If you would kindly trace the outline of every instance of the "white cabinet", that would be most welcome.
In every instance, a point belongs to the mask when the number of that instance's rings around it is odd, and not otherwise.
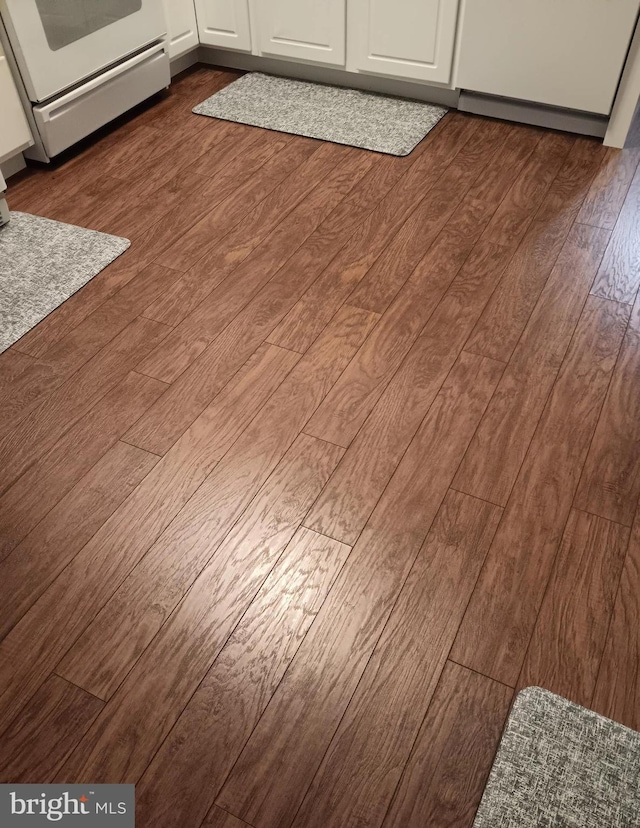
[[[446,84],[450,81],[457,22],[458,0],[349,0],[347,51],[347,69],[408,79],[434,82]]]
[[[198,46],[199,40],[194,0],[163,0],[167,22],[169,54],[170,58],[177,57],[190,49]]]
[[[603,114],[610,112],[640,4],[637,0],[509,0],[463,0],[461,11],[461,30],[456,85],[464,89],[506,97]]]
[[[249,13],[248,0],[195,0],[200,40],[203,44],[243,51],[251,51],[251,31]]]
[[[264,55],[291,58],[344,67],[345,54],[346,0],[252,0],[252,19],[257,35],[254,39],[255,52]]]
[[[33,141],[27,120],[6,58],[0,45],[0,163],[12,157],[33,144]]]

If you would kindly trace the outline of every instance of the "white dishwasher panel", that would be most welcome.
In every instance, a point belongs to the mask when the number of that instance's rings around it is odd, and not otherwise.
[[[606,115],[610,112],[630,41],[634,31],[640,0],[462,0],[456,86],[466,90]]]

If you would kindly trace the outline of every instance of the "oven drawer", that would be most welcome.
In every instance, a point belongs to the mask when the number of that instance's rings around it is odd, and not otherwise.
[[[53,157],[134,106],[170,84],[170,74],[169,59],[161,42],[127,60],[90,81],[49,103],[34,107],[33,112],[47,155]]]

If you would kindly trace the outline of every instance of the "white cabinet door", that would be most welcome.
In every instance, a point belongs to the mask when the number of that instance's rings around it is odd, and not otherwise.
[[[603,114],[610,111],[635,25],[640,0],[490,0],[463,0],[461,12],[461,28],[456,85],[472,91]]]
[[[0,163],[17,154],[33,144],[31,133],[7,60],[0,44]]]
[[[167,21],[169,56],[173,58],[180,55],[199,44],[199,40],[194,0],[164,0],[164,4]]]
[[[450,81],[457,20],[458,0],[349,0],[347,56],[347,69],[415,80],[436,82],[445,84]]]
[[[195,0],[199,34],[201,43],[241,51],[251,52],[251,36],[248,0]]]
[[[264,55],[293,58],[344,67],[345,54],[346,0],[252,0],[252,17],[257,33],[256,53]]]

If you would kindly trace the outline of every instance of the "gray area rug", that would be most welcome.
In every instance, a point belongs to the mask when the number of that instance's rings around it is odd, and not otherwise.
[[[531,687],[518,695],[505,730],[473,828],[633,828],[640,826],[640,734],[540,688]]]
[[[249,72],[194,108],[193,113],[357,147],[398,156],[408,155],[446,113],[447,109],[429,104],[355,90]]]
[[[126,239],[19,212],[12,212],[10,223],[0,228],[0,352],[5,350],[96,275],[129,247],[130,242]]]

